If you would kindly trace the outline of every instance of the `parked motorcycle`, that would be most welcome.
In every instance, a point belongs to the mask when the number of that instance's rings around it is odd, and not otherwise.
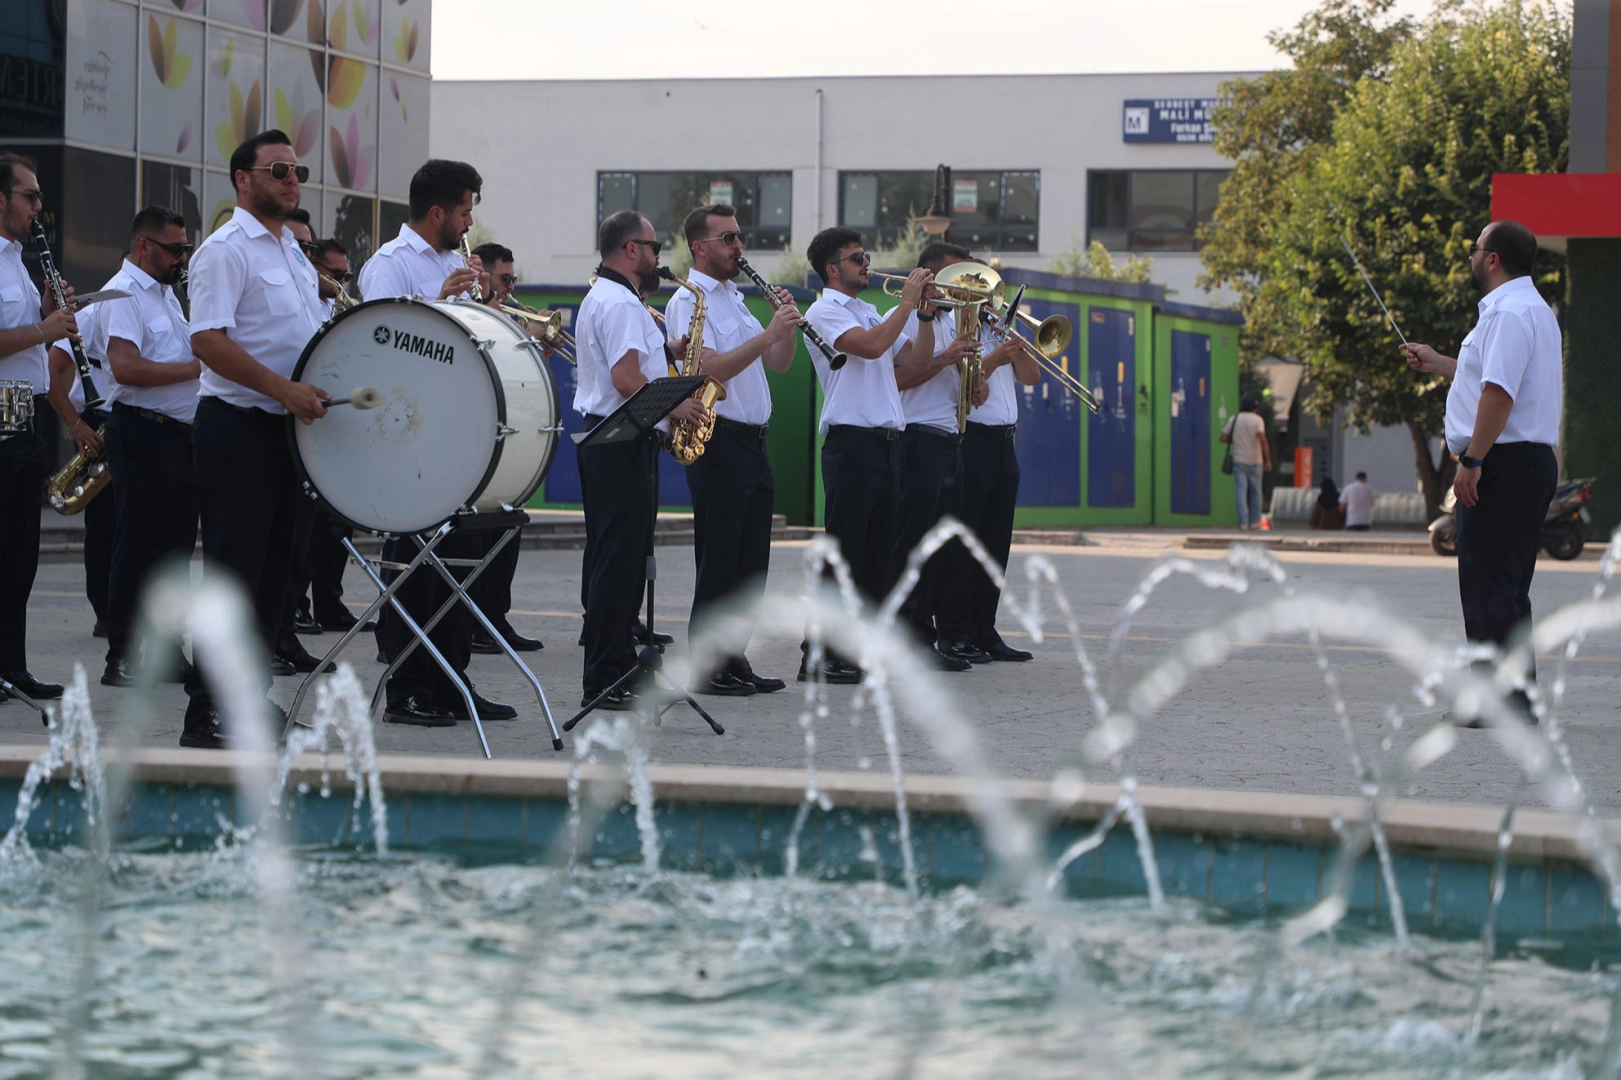
[[[1586,506],[1596,477],[1566,481],[1558,486],[1543,523],[1538,545],[1555,559],[1568,560],[1577,558],[1584,547],[1591,518]],[[1430,544],[1435,553],[1444,557],[1457,555],[1456,532],[1456,495],[1450,488],[1443,499],[1442,512],[1429,526]]]

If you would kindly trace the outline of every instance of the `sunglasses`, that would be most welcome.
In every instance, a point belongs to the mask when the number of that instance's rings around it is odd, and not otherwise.
[[[497,275],[497,279],[505,286],[509,289],[515,285],[517,280],[516,275],[511,273]]]
[[[163,243],[147,236],[148,242],[169,253],[172,257],[177,259],[189,257],[195,249],[195,245],[189,242]]]
[[[717,241],[726,246],[731,246],[735,244],[741,244],[744,235],[739,231],[734,230],[724,232],[718,236],[706,238],[699,242],[710,242]]]
[[[300,184],[307,182],[311,172],[307,165],[293,163],[285,161],[278,161],[266,166],[254,166],[248,171],[269,171],[273,181],[281,182],[286,180],[291,172]]]
[[[656,240],[652,240],[633,239],[627,242],[629,244],[641,244],[650,248],[655,256],[659,255],[662,250],[662,241]]]
[[[340,271],[324,266],[320,266],[320,273],[338,283],[346,283],[351,279],[352,273],[347,270]]]
[[[33,205],[41,206],[43,202],[41,191],[37,189],[25,190],[11,189],[7,195],[16,195],[20,196]]]
[[[865,251],[859,251],[843,257],[837,261],[856,261],[863,265],[869,264],[872,258],[871,254]]]
[[[1468,255],[1471,257],[1477,253],[1491,254],[1496,253],[1492,250],[1483,246],[1477,241],[1470,244]]]

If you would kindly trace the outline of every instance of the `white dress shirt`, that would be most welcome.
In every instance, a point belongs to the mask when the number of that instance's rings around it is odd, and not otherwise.
[[[957,407],[961,391],[961,375],[958,366],[954,364],[944,368],[923,383],[898,392],[906,425],[929,426],[955,432],[957,425]],[[956,336],[955,311],[939,310],[933,323],[934,343],[933,355],[937,357],[948,348]],[[902,338],[916,341],[919,328],[918,314],[914,310],[908,318]]]
[[[42,319],[40,294],[22,263],[22,241],[0,242],[0,330],[40,324]],[[30,383],[34,394],[45,394],[49,386],[47,351],[43,343],[36,342],[15,353],[0,357],[0,381],[21,381]]]
[[[119,301],[103,301],[83,308],[76,312],[76,320],[85,352],[92,365],[92,375],[98,391],[104,399],[101,408],[106,410],[117,399],[122,386],[113,376],[105,357],[105,338],[98,340],[105,305]],[[68,357],[72,373],[68,400],[75,411],[82,414],[86,405],[86,395],[69,339],[61,339],[51,344],[51,350],[60,350]],[[191,392],[195,395],[195,384]]]
[[[985,403],[972,409],[969,416],[969,422],[989,426],[1004,426],[1015,425],[1018,419],[1017,384],[1012,364],[1004,364],[996,369],[986,380],[988,395]],[[987,350],[994,347],[987,341]]]
[[[722,282],[697,270],[690,270],[687,280],[705,294],[706,313],[703,337],[705,347],[721,354],[734,350],[764,332],[764,327],[748,307],[733,281]],[[769,385],[762,358],[757,358],[737,374],[725,381],[726,397],[715,404],[716,415],[741,423],[758,426],[768,423],[773,411]],[[678,289],[665,308],[666,331],[671,340],[682,337],[690,326],[695,305],[694,297],[687,289]]]
[[[239,206],[230,220],[203,241],[190,261],[191,333],[224,328],[233,342],[261,365],[289,379],[303,350],[321,324],[316,272],[300,250],[290,230],[283,226],[279,236],[273,235],[255,218]],[[230,381],[203,364],[199,395],[216,397],[230,404],[284,415],[286,410],[278,401]]]
[[[419,234],[407,224],[401,226],[398,236],[381,247],[366,261],[360,272],[357,287],[366,301],[403,297],[418,297],[430,301],[437,300],[446,278],[466,265],[458,251],[438,252]]]
[[[172,289],[161,284],[127,259],[105,287],[122,289],[132,294],[129,298],[102,302],[92,306],[97,312],[93,334],[86,336],[90,355],[103,363],[96,381],[109,401],[156,412],[182,422],[192,423],[196,410],[199,380],[191,379],[159,386],[142,387],[121,385],[111,378],[111,362],[107,358],[111,340],[115,338],[131,342],[143,359],[153,362],[189,364],[193,357],[190,341],[190,329],[180,304]],[[110,387],[101,384],[101,374],[106,373]]]
[[[1511,412],[1497,443],[1527,442],[1558,446],[1562,401],[1562,362],[1561,333],[1554,314],[1537,291],[1530,276],[1506,281],[1479,301],[1479,320],[1463,341],[1445,412],[1445,430],[1448,448],[1457,455],[1466,451],[1472,438],[1483,382],[1495,383],[1512,397]]]
[[[662,333],[636,293],[605,276],[600,276],[580,305],[575,321],[576,357],[578,362],[577,385],[574,407],[582,415],[608,416],[629,399],[614,387],[611,372],[613,365],[630,352],[636,352],[636,362],[643,376],[650,381],[669,375]],[[667,431],[667,420],[658,426]]]
[[[809,351],[823,391],[824,401],[818,429],[823,436],[833,424],[900,430],[906,425],[894,373],[894,356],[910,339],[904,329],[892,346],[876,359],[867,359],[850,353],[845,367],[833,372],[819,349]],[[871,329],[884,320],[875,307],[865,301],[827,288],[806,312],[805,319],[835,348],[839,337],[850,329]]]
[[[329,321],[335,316],[336,302],[334,299],[322,299],[321,302],[322,315],[323,321]]]

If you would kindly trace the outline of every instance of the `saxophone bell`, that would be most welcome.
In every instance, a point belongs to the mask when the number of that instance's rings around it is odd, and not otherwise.
[[[672,456],[683,465],[690,465],[704,454],[708,440],[713,436],[717,421],[714,404],[726,397],[726,390],[718,380],[709,376],[694,396],[705,409],[705,421],[696,425],[677,420],[672,426],[669,439]],[[678,277],[666,267],[659,267],[659,276],[691,292],[694,299],[694,309],[687,336],[687,342],[683,358],[683,373],[690,375],[702,374],[702,353],[706,312],[706,302],[703,292],[689,282]]]

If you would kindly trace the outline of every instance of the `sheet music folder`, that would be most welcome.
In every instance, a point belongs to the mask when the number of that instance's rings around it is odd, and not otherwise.
[[[697,393],[708,378],[704,375],[665,377],[651,381],[639,390],[620,407],[588,432],[574,433],[571,437],[576,444],[605,444],[629,441],[652,429],[683,401]]]

